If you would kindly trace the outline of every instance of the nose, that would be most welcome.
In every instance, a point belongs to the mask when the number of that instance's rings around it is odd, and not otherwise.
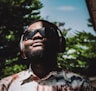
[[[33,40],[36,39],[40,39],[44,37],[38,32],[33,36],[32,40],[33,38]]]

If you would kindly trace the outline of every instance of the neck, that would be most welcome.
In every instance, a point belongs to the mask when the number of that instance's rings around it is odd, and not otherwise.
[[[42,78],[49,74],[49,72],[56,70],[58,66],[57,65],[57,55],[55,52],[53,56],[53,53],[51,56],[51,54],[43,56],[44,57],[35,57],[37,56],[32,57],[29,59],[27,59],[27,63],[28,61],[31,65],[32,70],[36,76],[39,76],[37,77]]]
[[[53,62],[49,60],[50,61],[45,62],[47,61],[40,63],[33,63],[35,64],[31,63],[32,72],[33,70],[34,74],[40,78],[42,78],[49,74],[50,72],[56,70],[57,68],[57,62],[55,61]]]

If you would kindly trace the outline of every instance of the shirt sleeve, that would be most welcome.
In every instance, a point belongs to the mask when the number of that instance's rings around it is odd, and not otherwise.
[[[81,86],[81,91],[95,91],[91,84],[89,80],[84,79],[84,80]]]
[[[75,73],[71,72],[67,72],[65,75],[67,79],[67,81],[69,81],[72,88],[76,91],[95,91],[93,88],[91,83],[89,79],[87,79],[87,78]]]
[[[0,80],[0,91],[8,91],[9,85],[11,84],[12,78],[13,77],[7,77]]]
[[[9,88],[13,81],[17,78],[18,78],[18,74],[15,74],[4,78],[0,80],[0,91],[8,91]]]

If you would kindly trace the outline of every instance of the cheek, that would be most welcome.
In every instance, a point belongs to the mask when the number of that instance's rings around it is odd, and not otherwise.
[[[23,41],[24,46],[24,50],[25,52],[30,50],[31,40],[26,40],[28,41]]]
[[[32,43],[32,40],[26,40],[28,41],[23,41],[24,47],[24,49],[29,49],[29,47]]]
[[[25,47],[31,45],[33,41],[34,40],[25,40],[27,41],[23,41],[23,43]]]

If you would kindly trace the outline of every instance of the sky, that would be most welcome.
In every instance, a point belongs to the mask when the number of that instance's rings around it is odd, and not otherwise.
[[[77,31],[77,30],[82,32],[83,31],[93,33],[91,34],[96,35],[96,33],[92,27],[88,27],[88,20],[90,17],[87,7],[85,0],[41,0],[39,1],[43,4],[43,8],[41,10],[41,15],[44,19],[49,21],[52,22],[56,21],[59,22],[65,22],[64,28],[67,29],[71,28],[70,32],[69,30],[69,35]]]

